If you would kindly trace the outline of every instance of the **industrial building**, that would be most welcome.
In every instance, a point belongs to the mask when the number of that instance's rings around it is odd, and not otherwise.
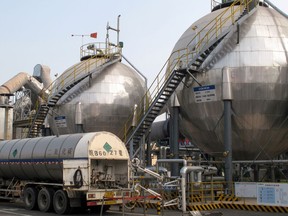
[[[99,206],[122,205],[129,209],[138,206],[144,206],[149,198],[151,207],[178,209],[184,213],[193,210],[209,210],[217,208],[237,208],[246,210],[288,213],[288,207],[288,149],[287,96],[288,78],[288,16],[268,0],[234,0],[218,2],[211,0],[211,12],[190,25],[176,43],[168,59],[149,88],[147,80],[122,53],[123,44],[119,37],[119,15],[117,28],[107,27],[106,41],[81,45],[80,61],[67,69],[53,81],[50,76],[50,67],[37,63],[32,74],[20,73],[0,86],[0,163],[0,196],[9,199],[14,197],[13,193],[19,192],[18,197],[23,198],[27,208],[36,208],[37,202],[40,210],[45,212],[53,208],[59,214],[68,213],[68,207],[79,207],[86,195],[87,206]],[[52,200],[56,197],[59,201],[62,196],[67,200],[63,208]],[[117,41],[112,43],[109,37],[110,30],[117,33]],[[160,114],[166,115],[165,121],[154,121]],[[41,195],[51,201],[45,205]],[[79,166],[74,164],[76,160],[80,162]]]

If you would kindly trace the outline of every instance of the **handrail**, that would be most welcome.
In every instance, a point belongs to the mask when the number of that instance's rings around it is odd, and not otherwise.
[[[189,42],[186,47],[175,51],[171,53],[153,82],[137,105],[136,112],[134,106],[130,108],[132,113],[126,122],[117,135],[125,142],[126,142],[128,134],[134,129],[131,126],[133,117],[138,124],[142,117],[147,111],[159,92],[162,88],[167,80],[174,70],[178,67],[182,67],[184,68],[190,66],[189,63],[195,61],[197,56],[203,52],[212,41],[223,36],[223,27],[230,21],[232,26],[244,11],[245,8],[249,13],[250,9],[250,4],[255,0],[235,0],[230,6],[225,9],[214,19],[205,25]],[[133,115],[136,113],[136,116]],[[166,67],[166,71],[164,70]]]
[[[98,56],[97,54],[95,55],[91,55],[91,57],[86,60],[79,63],[67,69],[65,73],[64,73],[52,82],[47,88],[49,91],[49,96],[45,98],[44,95],[42,98],[47,104],[49,97],[54,95],[56,94],[72,83],[75,82],[82,77],[89,75],[91,72],[91,70],[95,69],[104,63],[118,55],[120,56],[119,52],[119,48],[114,47],[110,47],[107,51],[105,55]],[[47,89],[43,89],[44,92]]]
[[[28,135],[29,135],[34,126],[38,127],[34,124],[38,118],[38,113],[46,110],[48,105],[55,105],[61,96],[65,94],[70,88],[82,80],[94,73],[98,69],[99,69],[101,65],[104,65],[109,62],[113,63],[112,59],[115,61],[121,58],[121,49],[114,47],[111,50],[111,46],[108,47],[105,54],[101,53],[99,56],[96,52],[94,55],[90,55],[86,60],[79,63],[73,66],[68,69],[59,77],[50,84],[47,89],[43,88],[40,94],[40,96],[36,102],[36,112],[33,119],[31,117],[30,121]],[[41,119],[43,116],[41,113]],[[46,108],[43,107],[46,106]]]

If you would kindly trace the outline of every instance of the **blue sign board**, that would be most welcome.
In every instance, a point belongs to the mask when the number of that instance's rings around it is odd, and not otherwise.
[[[215,85],[209,85],[207,86],[203,86],[195,87],[193,88],[195,101],[197,103],[208,102],[212,101],[216,101],[216,90]]]
[[[67,127],[66,116],[58,116],[54,118],[55,120],[56,125],[58,128],[62,128]]]

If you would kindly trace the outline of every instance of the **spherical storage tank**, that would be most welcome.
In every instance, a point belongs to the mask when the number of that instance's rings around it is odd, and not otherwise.
[[[234,32],[227,36],[205,60],[199,71],[193,74],[201,85],[215,85],[216,100],[203,103],[195,103],[194,87],[199,86],[190,76],[186,76],[184,83],[178,87],[177,94],[180,105],[180,131],[206,153],[223,157],[224,147],[223,141],[224,131],[224,123],[223,119],[224,105],[222,98],[222,70],[225,66],[230,72],[232,95],[232,140],[233,158],[254,160],[259,159],[271,159],[283,152],[288,151],[288,123],[287,119],[288,105],[287,77],[288,73],[287,67],[288,55],[288,20],[274,9],[260,5],[240,19],[237,32],[237,24],[234,25]],[[220,8],[201,18],[190,26],[179,39],[173,50],[174,51],[191,46],[190,41],[201,29],[226,9]],[[231,23],[223,27],[223,31],[232,25]]]
[[[137,104],[141,99],[145,92],[145,84],[143,79],[131,68],[119,61],[109,64],[105,64],[105,59],[94,58],[92,59],[85,60],[67,69],[56,81],[56,83],[61,83],[61,77],[64,77],[76,68],[85,67],[91,75],[76,85],[61,97],[57,104],[53,109],[49,118],[49,124],[54,134],[69,134],[77,132],[76,124],[80,124],[82,128],[82,132],[92,132],[105,130],[117,134],[126,122],[133,111],[134,104]],[[64,117],[66,121],[66,125],[59,126],[55,120],[60,117]],[[98,67],[99,71],[95,72]]]

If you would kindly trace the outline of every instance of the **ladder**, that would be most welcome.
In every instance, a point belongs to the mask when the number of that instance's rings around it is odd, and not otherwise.
[[[185,76],[190,76],[194,79],[193,73],[199,72],[201,65],[210,54],[221,42],[231,30],[236,22],[244,17],[258,5],[258,0],[256,4],[254,0],[235,0],[232,4],[220,13],[217,17],[202,28],[190,41],[185,48],[173,52],[165,63],[158,75],[139,103],[135,107],[133,112],[124,126],[118,134],[126,144],[128,150],[130,142],[139,149],[129,154],[135,157],[141,147],[141,140],[148,135],[149,130],[153,122],[182,81]],[[231,27],[224,29],[225,24]]]
[[[66,93],[72,88],[86,78],[92,76],[92,74],[98,73],[102,71],[106,67],[117,62],[121,61],[121,55],[118,53],[113,53],[113,54],[100,58],[92,57],[84,61],[72,68],[70,73],[64,75],[63,77],[61,76],[52,83],[48,89],[50,93],[48,97],[40,97],[38,100],[38,108],[36,113],[31,123],[30,124],[28,133],[27,137],[29,138],[38,137],[41,131],[41,128],[50,109],[50,108],[55,106],[62,96]],[[96,68],[93,70],[89,70],[92,66],[92,64],[94,68],[96,63]]]
[[[0,198],[3,199],[12,200],[15,196],[16,192],[17,193],[16,197],[20,196],[20,194],[19,189],[18,191],[16,187],[19,186],[19,180],[15,179],[15,177],[13,177],[6,189],[0,189]]]

